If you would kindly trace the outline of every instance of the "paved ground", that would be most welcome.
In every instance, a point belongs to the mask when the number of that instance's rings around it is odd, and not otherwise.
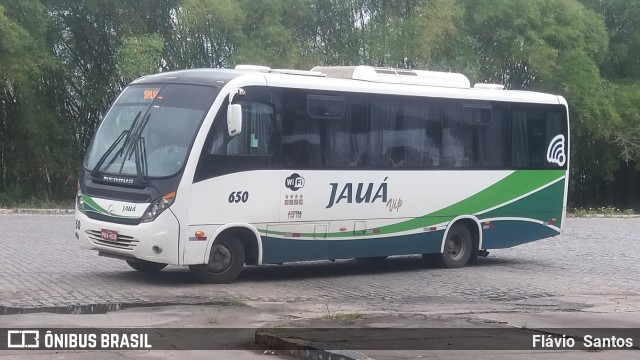
[[[478,265],[452,270],[424,267],[419,257],[392,258],[382,262],[342,261],[335,263],[323,262],[247,268],[236,283],[225,285],[197,284],[185,268],[169,267],[156,274],[142,274],[131,269],[122,261],[100,257],[94,252],[79,248],[73,235],[73,217],[69,215],[0,215],[0,313],[41,310],[59,311],[61,306],[77,312],[80,306],[95,305],[102,309],[144,304],[212,304],[210,309],[225,303],[241,302],[261,311],[248,318],[245,326],[283,323],[287,321],[322,317],[394,315],[397,324],[416,316],[471,316],[491,322],[503,322],[515,326],[531,326],[539,318],[545,327],[556,322],[556,327],[573,325],[588,327],[604,324],[598,314],[619,315],[606,317],[606,326],[640,327],[640,299],[640,219],[568,219],[564,235],[514,248],[494,251]],[[0,325],[24,323],[25,319],[41,319],[6,315],[0,318]],[[595,315],[574,319],[565,317],[574,313]],[[397,358],[397,354],[378,354],[380,358]],[[431,357],[423,353],[414,357]],[[449,358],[444,354],[436,358]]]
[[[336,263],[324,262],[247,268],[236,283],[227,285],[198,284],[184,267],[170,267],[156,274],[143,274],[130,269],[123,261],[101,257],[92,251],[79,248],[73,235],[73,217],[68,215],[0,215],[0,248],[2,252],[0,287],[0,306],[17,307],[44,307],[95,304],[166,303],[196,303],[225,301],[235,297],[251,301],[269,301],[290,302],[313,301],[338,306],[354,305],[383,310],[389,307],[410,306],[446,301],[472,303],[479,302],[520,307],[539,306],[545,299],[557,296],[599,294],[604,289],[624,295],[633,295],[639,289],[640,219],[570,219],[564,235],[510,249],[493,251],[487,259],[480,259],[480,265],[453,270],[425,268],[418,257],[392,258],[383,262],[344,261]]]

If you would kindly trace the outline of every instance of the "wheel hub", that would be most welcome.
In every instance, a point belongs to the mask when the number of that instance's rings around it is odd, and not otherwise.
[[[209,262],[206,266],[209,271],[217,273],[220,273],[225,271],[231,266],[233,258],[231,251],[223,244],[214,244],[211,250]]]
[[[464,243],[460,238],[459,236],[452,236],[449,242],[448,247],[448,252],[451,256],[451,259],[455,260],[459,260],[463,255],[465,252],[464,246],[465,247]]]

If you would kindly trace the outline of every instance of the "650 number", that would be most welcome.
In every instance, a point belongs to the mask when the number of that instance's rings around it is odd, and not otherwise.
[[[231,192],[228,198],[229,203],[241,203],[239,202],[245,203],[247,202],[249,195],[250,194],[246,191],[233,191],[235,192]]]

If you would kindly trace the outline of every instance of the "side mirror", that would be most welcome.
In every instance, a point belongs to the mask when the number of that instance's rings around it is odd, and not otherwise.
[[[227,117],[228,133],[230,137],[234,137],[238,135],[242,132],[242,106],[239,104],[229,104],[227,111]]]

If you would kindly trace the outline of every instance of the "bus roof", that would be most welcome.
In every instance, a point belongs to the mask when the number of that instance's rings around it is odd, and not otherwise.
[[[180,70],[167,72],[144,76],[135,80],[130,83],[131,85],[161,83],[185,83],[207,85],[213,85],[221,87],[232,79],[247,73],[247,71],[241,71],[228,69],[206,68],[201,69],[196,69]]]
[[[399,81],[385,82],[385,80],[368,80],[361,75],[359,79],[345,78],[344,72],[335,72],[336,67],[332,67],[332,73],[328,75],[322,72],[323,67],[317,67],[310,71],[279,69],[271,69],[267,67],[249,66],[239,66],[238,69],[199,69],[181,70],[162,73],[147,76],[134,80],[131,84],[165,83],[169,82],[221,86],[236,78],[242,84],[242,77],[253,78],[257,75],[263,77],[268,86],[333,91],[339,91],[380,94],[387,94],[444,98],[474,100],[553,104],[560,104],[567,105],[565,99],[560,96],[545,93],[517,90],[501,90],[495,85],[471,87],[464,85],[463,75],[451,73],[450,78],[457,83],[450,86],[443,85],[421,84],[412,79],[413,83],[403,83]],[[439,77],[437,81],[443,82],[447,81],[447,73],[429,72]],[[358,67],[343,67],[347,73]],[[428,73],[424,71],[415,71],[419,73]]]

